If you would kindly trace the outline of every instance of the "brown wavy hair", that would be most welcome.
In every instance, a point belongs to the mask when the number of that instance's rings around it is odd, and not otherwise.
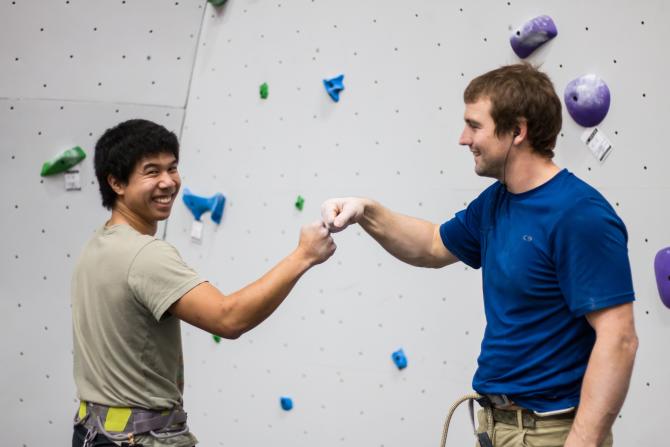
[[[534,151],[547,158],[553,158],[557,137],[562,126],[562,106],[551,81],[547,75],[527,62],[505,66],[488,72],[473,79],[464,91],[464,103],[472,103],[487,97],[491,102],[491,115],[494,122],[496,136],[514,131],[521,119],[527,121],[527,138]]]

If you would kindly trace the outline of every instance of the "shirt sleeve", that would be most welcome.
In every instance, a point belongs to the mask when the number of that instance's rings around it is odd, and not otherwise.
[[[156,239],[143,247],[136,256],[129,270],[128,277],[128,283],[137,300],[149,310],[158,322],[170,306],[190,290],[204,281],[195,271],[186,265],[175,248],[171,245],[164,241]]]
[[[477,269],[481,267],[481,251],[480,234],[482,210],[484,199],[483,194],[469,204],[467,208],[456,213],[455,217],[443,223],[440,227],[440,234],[443,243],[448,250],[461,261],[473,268]]]
[[[554,240],[555,261],[559,284],[571,311],[577,316],[635,300],[627,248],[627,232],[624,224],[607,202],[603,198],[591,197],[578,201],[557,223]]]

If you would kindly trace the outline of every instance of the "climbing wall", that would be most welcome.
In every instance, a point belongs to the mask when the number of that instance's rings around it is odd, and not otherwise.
[[[663,414],[664,396],[670,395],[670,369],[663,343],[670,333],[670,312],[658,300],[652,266],[655,251],[670,244],[667,228],[668,152],[656,141],[670,110],[661,96],[670,62],[658,45],[669,40],[669,12],[663,0],[570,2],[493,1],[445,2],[426,0],[411,2],[300,0],[267,2],[232,0],[219,9],[196,0],[35,3],[17,0],[0,4],[0,124],[2,187],[0,319],[3,446],[68,445],[75,402],[72,374],[69,279],[79,249],[108,215],[100,205],[91,160],[94,141],[107,127],[134,116],[153,119],[182,135],[182,182],[196,194],[208,196],[221,191],[227,198],[223,219],[217,227],[206,214],[201,242],[191,241],[192,214],[179,202],[167,226],[167,238],[191,265],[227,294],[258,278],[296,246],[300,225],[318,219],[320,202],[332,196],[371,196],[397,211],[440,223],[468,204],[491,181],[475,176],[471,154],[456,144],[462,127],[462,91],[473,76],[517,60],[508,43],[509,35],[525,21],[542,13],[552,16],[560,35],[528,58],[549,73],[561,97],[567,82],[589,72],[604,78],[612,92],[612,108],[600,128],[614,146],[604,164],[597,161],[579,138],[584,130],[565,115],[556,161],[602,191],[626,222],[637,298],[636,315],[641,343],[629,397],[614,428],[618,445],[650,445],[662,436]],[[201,330],[183,325],[189,424],[204,446],[308,445],[359,446],[437,445],[448,408],[455,399],[468,392],[484,327],[480,273],[459,264],[440,270],[411,268],[390,257],[356,226],[335,236],[339,249],[330,261],[307,273],[284,304],[267,322],[235,341],[216,342]],[[63,177],[39,178],[40,163],[77,144],[90,155],[80,166],[82,191],[65,191]],[[448,446],[473,443],[463,407],[453,419]],[[337,104],[326,94],[321,80],[343,74],[345,87]],[[408,367],[398,371],[390,357],[399,347],[407,354]],[[287,413],[278,405],[281,395],[293,398],[294,408]],[[259,85],[269,83],[269,98],[259,99]],[[306,200],[302,212],[293,206],[299,194]]]
[[[185,151],[181,169],[186,187],[206,197],[221,191],[228,199],[222,223],[218,227],[205,215],[202,242],[190,241],[192,215],[181,203],[174,211],[167,237],[201,273],[228,294],[260,276],[295,247],[300,225],[318,218],[321,201],[333,196],[359,195],[372,197],[401,212],[441,223],[466,205],[491,181],[475,176],[470,152],[456,144],[463,124],[462,91],[472,77],[518,59],[509,45],[509,35],[525,21],[544,13],[553,17],[559,36],[528,58],[550,74],[562,99],[567,82],[590,72],[600,75],[612,90],[612,109],[600,128],[614,146],[605,163],[599,163],[580,139],[583,130],[565,112],[556,161],[602,191],[628,225],[630,254],[638,299],[636,310],[641,345],[630,395],[614,430],[619,445],[650,444],[661,433],[662,414],[644,410],[661,407],[670,390],[670,367],[662,341],[670,335],[670,311],[662,306],[655,289],[652,264],[655,251],[670,244],[666,223],[670,213],[664,205],[669,185],[665,174],[670,157],[653,136],[663,128],[668,106],[662,99],[663,75],[670,65],[656,43],[668,40],[668,10],[662,1],[569,3],[518,1],[439,2],[321,1],[261,2],[230,0],[224,8],[206,10],[183,137]],[[235,341],[215,343],[207,333],[185,326],[186,402],[193,429],[204,445],[236,446],[273,445],[375,446],[438,445],[445,416],[452,402],[469,391],[484,327],[480,274],[460,264],[441,270],[418,269],[402,264],[380,249],[359,227],[335,235],[338,250],[330,261],[307,273],[282,307],[264,324]],[[473,443],[465,408],[461,408],[453,420],[449,446]],[[343,74],[345,87],[337,104],[327,95],[321,80]],[[400,372],[391,361],[391,353],[401,347],[408,357],[408,367]],[[293,397],[294,409],[286,413],[279,405],[280,396]],[[293,207],[298,194],[306,199],[303,212]],[[259,85],[268,83],[269,98],[260,99]]]
[[[0,347],[0,391],[2,445],[20,447],[70,444],[72,433],[71,422],[77,407],[72,371],[72,347],[69,285],[73,267],[83,245],[109,216],[101,205],[92,162],[95,142],[102,132],[120,121],[140,117],[158,122],[180,134],[198,36],[205,6],[201,1],[183,0],[176,2],[148,1],[83,2],[72,0],[42,4],[18,0],[0,3],[0,166],[1,209],[0,230]],[[78,144],[88,155],[78,166],[81,190],[66,191],[64,175],[40,177],[41,164]]]

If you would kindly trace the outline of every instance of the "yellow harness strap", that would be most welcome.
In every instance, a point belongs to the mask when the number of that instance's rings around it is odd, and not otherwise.
[[[131,408],[111,407],[108,411],[106,418],[105,417],[104,427],[106,431],[115,432],[123,432],[125,429],[132,412]]]
[[[124,431],[132,413],[132,409],[125,407],[110,407],[107,412],[105,419],[103,422],[103,426],[106,431],[118,432],[122,432]],[[83,420],[87,413],[87,402],[81,401],[78,414],[79,420]]]
[[[86,402],[82,401],[80,404],[78,415],[79,420],[81,420],[86,416],[87,410]]]

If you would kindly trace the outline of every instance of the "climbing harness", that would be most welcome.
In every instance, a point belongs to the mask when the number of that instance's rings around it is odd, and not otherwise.
[[[148,434],[158,439],[172,438],[190,432],[186,424],[187,414],[180,408],[163,411],[154,411],[137,408],[119,407],[111,407],[82,401],[79,410],[75,416],[74,426],[80,425],[87,429],[83,447],[91,447],[96,436],[100,433],[113,441],[121,441],[123,446],[129,446],[142,447],[134,441],[136,436]]]

